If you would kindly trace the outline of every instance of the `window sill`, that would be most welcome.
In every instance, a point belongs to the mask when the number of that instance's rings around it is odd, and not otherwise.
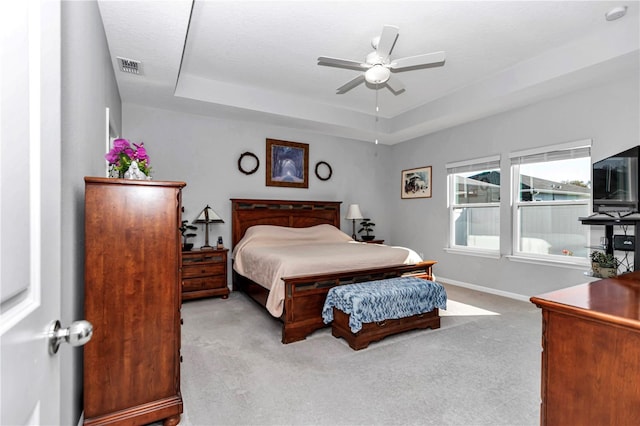
[[[505,256],[508,260],[517,262],[541,265],[548,266],[552,266],[569,268],[583,271],[590,269],[590,263],[585,259],[576,259],[572,261],[568,261],[535,257],[532,257],[520,255],[507,255]]]
[[[464,255],[479,257],[495,259],[500,259],[501,256],[499,252],[490,250],[481,250],[467,249],[453,248],[447,247],[443,249],[448,253]]]

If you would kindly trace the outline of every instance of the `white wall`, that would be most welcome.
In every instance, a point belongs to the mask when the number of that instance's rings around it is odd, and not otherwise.
[[[447,177],[444,163],[501,154],[501,200],[509,200],[509,153],[518,150],[584,139],[593,139],[592,159],[597,160],[640,143],[640,92],[638,75],[612,76],[610,84],[582,90],[563,96],[459,126],[394,146],[390,166],[397,175],[404,169],[432,165],[433,197],[429,199],[413,199],[394,202],[392,239],[396,243],[409,246],[438,261],[434,272],[442,278],[487,287],[498,291],[528,296],[588,281],[581,270],[563,267],[534,265],[515,262],[503,257],[499,260],[449,253],[443,250],[448,244]],[[509,255],[511,248],[511,211],[508,201],[501,204],[501,252]],[[388,200],[396,201],[398,197],[393,193]]]
[[[112,123],[117,130],[120,126],[121,103],[113,72],[105,36],[97,4],[93,1],[89,2],[62,1],[62,95],[62,257],[62,324],[67,327],[73,320],[84,319],[84,176],[105,176],[105,162],[104,158],[106,127],[105,108],[110,107]],[[61,424],[77,425],[82,409],[82,349],[63,344],[60,349],[61,367]]]
[[[223,225],[210,225],[210,243],[222,235],[226,246],[230,247],[231,223],[231,198],[250,198],[342,201],[342,217],[350,203],[359,203],[364,215],[371,217],[376,224],[375,230],[378,237],[389,240],[393,224],[389,217],[388,200],[389,188],[397,182],[389,182],[387,166],[390,159],[390,147],[260,124],[179,113],[128,104],[123,104],[123,136],[133,142],[144,142],[151,159],[153,180],[176,180],[188,182],[183,192],[184,219],[193,220],[207,203],[226,221]],[[309,189],[272,187],[265,186],[266,158],[265,160],[266,138],[270,138],[309,144]],[[253,175],[246,175],[239,171],[237,162],[241,154],[247,151],[254,153],[260,160],[260,167]],[[334,171],[330,180],[321,182],[314,174],[315,164],[319,161],[327,161]],[[201,226],[192,242],[198,247],[204,243],[204,230]],[[343,219],[342,230],[351,236],[352,223]]]

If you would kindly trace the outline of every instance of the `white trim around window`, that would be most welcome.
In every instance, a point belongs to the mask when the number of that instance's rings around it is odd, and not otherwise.
[[[512,237],[512,254],[508,256],[509,260],[560,266],[572,266],[582,268],[588,264],[586,247],[589,240],[589,228],[580,224],[579,217],[588,215],[591,204],[591,195],[589,187],[578,183],[574,183],[572,178],[560,181],[546,164],[563,160],[566,167],[582,159],[588,159],[584,165],[583,175],[590,181],[590,156],[591,140],[581,140],[573,142],[514,152],[509,155],[511,162],[511,203],[513,220]],[[521,235],[526,228],[526,237]]]
[[[496,155],[474,159],[448,163],[446,167],[448,178],[449,238],[449,246],[445,248],[447,252],[493,258],[500,258],[500,250],[500,155]],[[481,178],[475,175],[481,175],[487,173]]]

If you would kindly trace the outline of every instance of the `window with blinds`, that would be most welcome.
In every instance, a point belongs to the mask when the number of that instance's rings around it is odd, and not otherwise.
[[[588,228],[582,225],[578,218],[588,216],[591,202],[591,159],[590,155],[591,141],[588,140],[518,152],[510,154],[512,178],[513,220],[513,254],[547,258],[557,258],[557,256],[572,256],[576,259],[584,260],[588,254]]]
[[[494,253],[499,254],[500,240],[500,155],[446,164],[449,187],[450,243],[450,248],[473,251]]]

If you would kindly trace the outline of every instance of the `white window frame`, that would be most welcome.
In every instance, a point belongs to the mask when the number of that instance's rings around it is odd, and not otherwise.
[[[592,199],[578,200],[544,201],[520,201],[520,165],[563,159],[584,158],[584,151],[587,150],[590,158],[592,141],[588,139],[514,152],[509,154],[511,165],[511,200],[512,222],[512,254],[507,257],[512,260],[536,263],[544,263],[574,265],[581,267],[588,265],[588,259],[584,257],[565,256],[554,254],[541,254],[519,251],[521,209],[532,205],[539,206],[585,205],[588,212],[591,211]],[[590,228],[587,226],[587,242],[590,241]]]
[[[459,173],[477,171],[491,170],[496,169],[500,170],[500,155],[491,156],[449,163],[446,164],[448,187],[449,233],[448,246],[444,250],[448,252],[492,258],[500,258],[500,242],[497,249],[490,249],[456,245],[455,242],[455,233],[454,210],[461,208],[477,208],[496,207],[500,210],[501,201],[489,203],[468,203],[456,204],[454,191],[456,187],[454,176]],[[498,242],[500,239],[500,235],[498,235]],[[501,177],[501,186],[502,184],[502,175]]]

